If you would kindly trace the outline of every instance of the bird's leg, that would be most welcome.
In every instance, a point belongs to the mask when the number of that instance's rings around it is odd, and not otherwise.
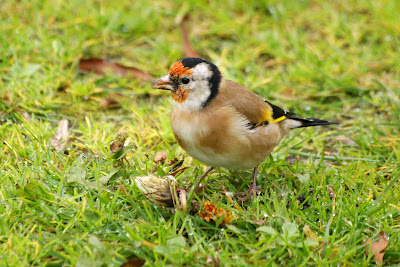
[[[252,198],[256,194],[261,191],[262,187],[260,186],[256,186],[256,180],[258,172],[258,168],[256,166],[253,171],[253,178],[252,183],[248,191],[246,192],[240,192],[235,195],[235,197],[238,196],[246,196],[244,197],[239,199],[238,202],[241,203]]]
[[[195,182],[194,186],[193,184],[193,189],[195,193],[198,193],[201,189],[203,187],[199,187],[199,186],[202,181],[208,174],[210,172],[215,168],[213,167],[209,166],[211,167],[208,167],[207,169],[200,178],[196,181]]]

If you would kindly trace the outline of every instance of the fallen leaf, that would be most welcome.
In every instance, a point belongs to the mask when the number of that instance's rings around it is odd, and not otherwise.
[[[138,258],[131,258],[133,259],[129,259],[128,261],[121,265],[121,267],[139,267],[144,265],[145,261],[144,259]]]
[[[218,208],[215,204],[212,203],[207,201],[207,202],[203,203],[204,207],[204,210],[200,210],[199,212],[199,216],[206,220],[209,223],[211,219],[212,220],[216,222],[219,221],[221,217],[223,217],[220,223],[221,227],[227,224],[231,221],[236,219],[237,218],[233,218],[231,211],[226,211],[226,210],[222,208]]]
[[[265,225],[268,219],[266,218],[262,219],[254,220],[245,220],[253,224],[261,226]]]
[[[111,142],[110,145],[110,155],[114,156],[113,157],[113,158],[118,159],[121,155],[125,143],[127,138],[127,134],[125,132],[121,132],[123,133],[118,134],[117,139]]]
[[[189,57],[193,57],[202,58],[195,50],[192,46],[189,39],[187,29],[186,31],[186,26],[185,26],[190,19],[190,18],[189,14],[186,14],[182,20],[180,24],[180,27],[182,36],[183,48],[185,56]]]
[[[183,173],[183,172],[190,167],[187,166],[182,168],[181,168],[177,170],[170,172],[169,175],[174,176],[174,177],[178,175],[179,173]]]
[[[389,241],[389,237],[387,235],[385,231],[381,231],[378,236],[378,240],[376,241],[371,243],[371,239],[369,239],[364,243],[369,245],[365,247],[366,251],[366,254],[372,253],[373,254],[373,258],[378,266],[383,264],[383,258],[385,253],[384,249],[385,250],[388,245]]]
[[[169,162],[168,161],[168,166],[172,166],[171,170],[169,171],[172,172],[173,172],[180,168],[183,165],[184,159],[180,160],[179,161],[176,157],[173,159]]]
[[[63,151],[64,149],[69,136],[68,125],[68,120],[66,119],[61,119],[59,123],[59,126],[57,131],[56,134],[53,135],[50,140],[50,145],[57,151]]]
[[[92,71],[98,74],[105,75],[107,70],[119,75],[124,76],[131,75],[136,78],[147,81],[153,81],[155,78],[150,74],[133,67],[128,67],[118,63],[111,63],[104,59],[98,58],[90,58],[88,59],[81,59],[79,63],[79,69],[86,71]]]
[[[162,151],[157,153],[156,154],[154,158],[154,162],[156,163],[161,162],[161,163],[166,161],[168,156],[168,153],[166,151]]]
[[[120,106],[120,103],[115,99],[111,97],[107,97],[105,98],[104,98],[100,100],[100,104],[104,109],[108,109],[115,108]]]

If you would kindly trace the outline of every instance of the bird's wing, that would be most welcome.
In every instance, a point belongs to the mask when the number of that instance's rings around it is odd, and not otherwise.
[[[273,116],[274,122],[278,122],[283,120],[287,118],[290,118],[295,115],[294,113],[283,109],[273,104],[266,100],[263,100],[270,105],[273,111],[272,118]]]
[[[270,103],[248,89],[244,86],[229,80],[223,80],[223,81],[220,87],[220,92],[217,97],[221,101],[220,105],[229,105],[235,108],[236,111],[244,116],[255,126],[267,123],[271,123],[278,122],[282,121],[288,117],[291,113],[280,108]]]

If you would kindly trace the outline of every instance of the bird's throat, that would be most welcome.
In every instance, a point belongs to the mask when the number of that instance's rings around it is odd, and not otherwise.
[[[172,97],[174,100],[175,101],[180,103],[184,102],[187,98],[189,94],[189,90],[187,89],[178,88],[176,91],[172,92]]]

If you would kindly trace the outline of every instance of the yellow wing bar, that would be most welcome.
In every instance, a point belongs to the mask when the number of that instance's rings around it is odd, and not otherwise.
[[[265,115],[261,117],[258,124],[265,123],[263,122],[273,123],[277,123],[282,121],[288,118],[285,116],[284,115],[274,119],[272,113],[269,109],[266,109],[264,114],[262,115]]]
[[[277,123],[282,121],[288,118],[286,116],[282,116],[280,117],[275,119],[271,121],[273,123]]]

